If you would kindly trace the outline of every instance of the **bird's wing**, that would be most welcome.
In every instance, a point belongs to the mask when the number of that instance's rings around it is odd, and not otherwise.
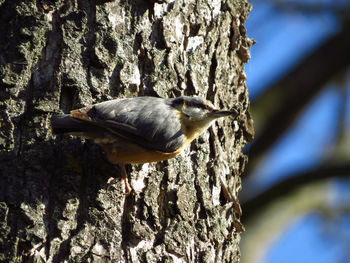
[[[157,150],[165,152],[172,152],[181,147],[184,141],[185,137],[181,129],[181,125],[179,121],[179,117],[175,109],[170,106],[166,99],[151,97],[137,97],[133,98],[111,100],[90,106],[70,112],[71,117],[86,121],[99,127],[104,131],[108,131],[109,135],[124,138],[136,143],[148,149]]]

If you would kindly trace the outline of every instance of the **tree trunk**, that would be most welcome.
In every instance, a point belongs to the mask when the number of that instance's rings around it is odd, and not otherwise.
[[[77,0],[55,1],[50,0],[24,1],[0,0],[0,75],[0,152],[0,262],[239,262],[239,245],[241,227],[236,199],[246,159],[241,149],[252,136],[251,120],[248,111],[248,93],[245,85],[244,64],[249,58],[250,39],[246,37],[243,24],[251,7],[245,0],[157,1],[89,1]],[[109,163],[100,147],[90,141],[70,136],[56,136],[52,134],[49,121],[52,115],[115,97],[151,96],[174,97],[182,94],[199,96],[212,101],[220,108],[236,108],[240,114],[235,120],[229,118],[220,120],[177,158],[158,163],[128,166],[129,180],[134,191],[127,197],[124,193],[124,185],[119,180],[111,187],[107,186],[108,177],[119,177],[120,170]]]

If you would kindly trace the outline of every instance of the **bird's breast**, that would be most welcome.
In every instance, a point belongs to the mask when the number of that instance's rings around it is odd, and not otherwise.
[[[174,157],[182,151],[183,147],[181,147],[175,151],[171,152],[164,152],[146,149],[136,144],[126,140],[120,139],[116,139],[112,142],[102,141],[97,142],[103,147],[110,162],[115,163],[122,163],[139,164],[152,162],[156,162],[169,159]]]

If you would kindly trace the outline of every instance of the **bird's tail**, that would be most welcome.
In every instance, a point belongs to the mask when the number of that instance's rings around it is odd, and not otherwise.
[[[73,118],[68,114],[63,114],[61,115],[56,115],[51,118],[51,121],[52,131],[57,134],[66,133],[77,133],[86,131],[86,130],[90,125],[85,122],[85,121]]]

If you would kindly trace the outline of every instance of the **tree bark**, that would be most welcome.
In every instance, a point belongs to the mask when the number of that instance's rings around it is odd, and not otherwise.
[[[47,0],[27,1],[0,0],[0,75],[0,258],[2,262],[238,262],[240,257],[238,246],[241,228],[235,202],[240,186],[240,177],[246,161],[241,149],[252,136],[252,123],[248,110],[249,101],[243,69],[249,58],[249,48],[252,42],[245,34],[244,23],[251,7],[245,0],[225,1],[139,1],[88,1],[78,0],[56,1]],[[101,148],[90,141],[70,136],[56,136],[51,133],[49,120],[52,115],[115,97],[151,96],[174,97],[182,94],[199,96],[211,100],[220,108],[236,108],[240,114],[236,119],[220,120],[177,158],[159,163],[128,166],[129,180],[134,191],[126,198],[123,183],[118,181],[111,187],[107,187],[107,181],[110,176],[118,177],[120,170],[108,162]]]

